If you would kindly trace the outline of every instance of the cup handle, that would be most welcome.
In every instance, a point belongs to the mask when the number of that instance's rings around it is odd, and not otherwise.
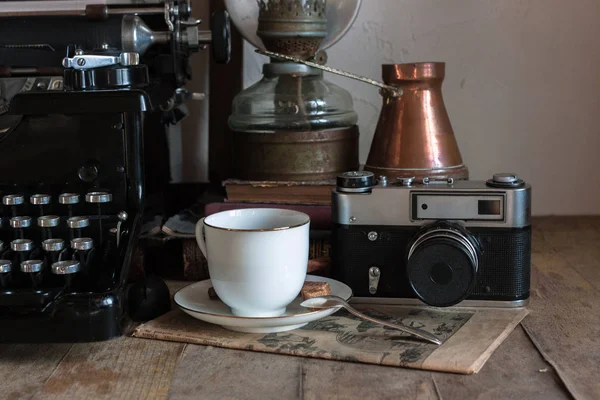
[[[195,235],[196,239],[201,251],[206,259],[208,259],[207,254],[207,249],[205,240],[204,235],[204,222],[205,218],[203,217],[197,222],[195,230]]]

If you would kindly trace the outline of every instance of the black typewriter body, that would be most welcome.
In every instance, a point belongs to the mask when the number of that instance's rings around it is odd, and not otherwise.
[[[141,282],[131,282],[131,264],[144,220],[148,215],[148,188],[159,195],[164,183],[168,162],[165,133],[167,124],[175,124],[185,116],[184,102],[189,96],[182,87],[190,77],[187,64],[190,54],[200,48],[202,33],[190,18],[191,8],[188,0],[153,1],[147,6],[124,0],[108,6],[93,6],[63,15],[49,9],[25,10],[16,17],[0,10],[0,342],[84,342],[106,340],[123,334],[127,321],[137,316],[155,317],[170,309],[170,300],[164,281],[152,288],[145,276]],[[220,43],[212,54],[220,53],[220,62],[228,62],[228,25],[227,15],[221,15],[212,37]],[[159,155],[160,161],[147,157],[148,150]],[[147,308],[142,311],[133,309],[141,305]],[[7,97],[7,87],[15,88]]]
[[[143,116],[149,106],[146,94],[138,91],[119,93],[113,109],[96,108],[94,103],[116,95],[111,91],[84,93],[29,93],[13,99],[11,108],[22,116],[21,122],[1,139],[0,150],[5,156],[0,158],[2,210],[0,265],[4,265],[4,272],[0,273],[0,341],[83,341],[107,339],[121,334],[126,301],[126,289],[130,263],[143,216],[144,182],[142,132]],[[35,96],[54,105],[48,114],[37,114]]]

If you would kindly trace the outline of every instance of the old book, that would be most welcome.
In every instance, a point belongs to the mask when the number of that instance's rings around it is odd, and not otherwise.
[[[222,183],[225,189],[228,202],[284,203],[299,204],[331,204],[331,193],[335,186],[335,180],[301,181],[257,181],[227,180]]]

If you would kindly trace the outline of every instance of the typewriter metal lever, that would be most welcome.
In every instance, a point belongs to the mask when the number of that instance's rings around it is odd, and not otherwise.
[[[116,241],[117,247],[119,247],[120,241],[123,231],[122,226],[123,222],[127,220],[128,219],[128,215],[125,211],[121,211],[118,215],[119,222],[118,222],[116,230]]]
[[[65,68],[80,69],[89,69],[98,68],[116,65],[131,66],[139,65],[139,53],[125,52],[117,56],[103,55],[95,55],[77,54],[70,58],[66,56],[63,60],[63,65]]]

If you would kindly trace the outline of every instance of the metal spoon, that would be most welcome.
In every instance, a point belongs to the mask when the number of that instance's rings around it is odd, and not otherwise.
[[[313,298],[303,301],[300,305],[307,308],[315,308],[322,309],[336,307],[342,307],[354,315],[363,319],[408,333],[439,345],[443,342],[432,334],[423,330],[394,324],[370,317],[358,311],[352,307],[345,301],[341,298],[336,296],[324,296]]]

